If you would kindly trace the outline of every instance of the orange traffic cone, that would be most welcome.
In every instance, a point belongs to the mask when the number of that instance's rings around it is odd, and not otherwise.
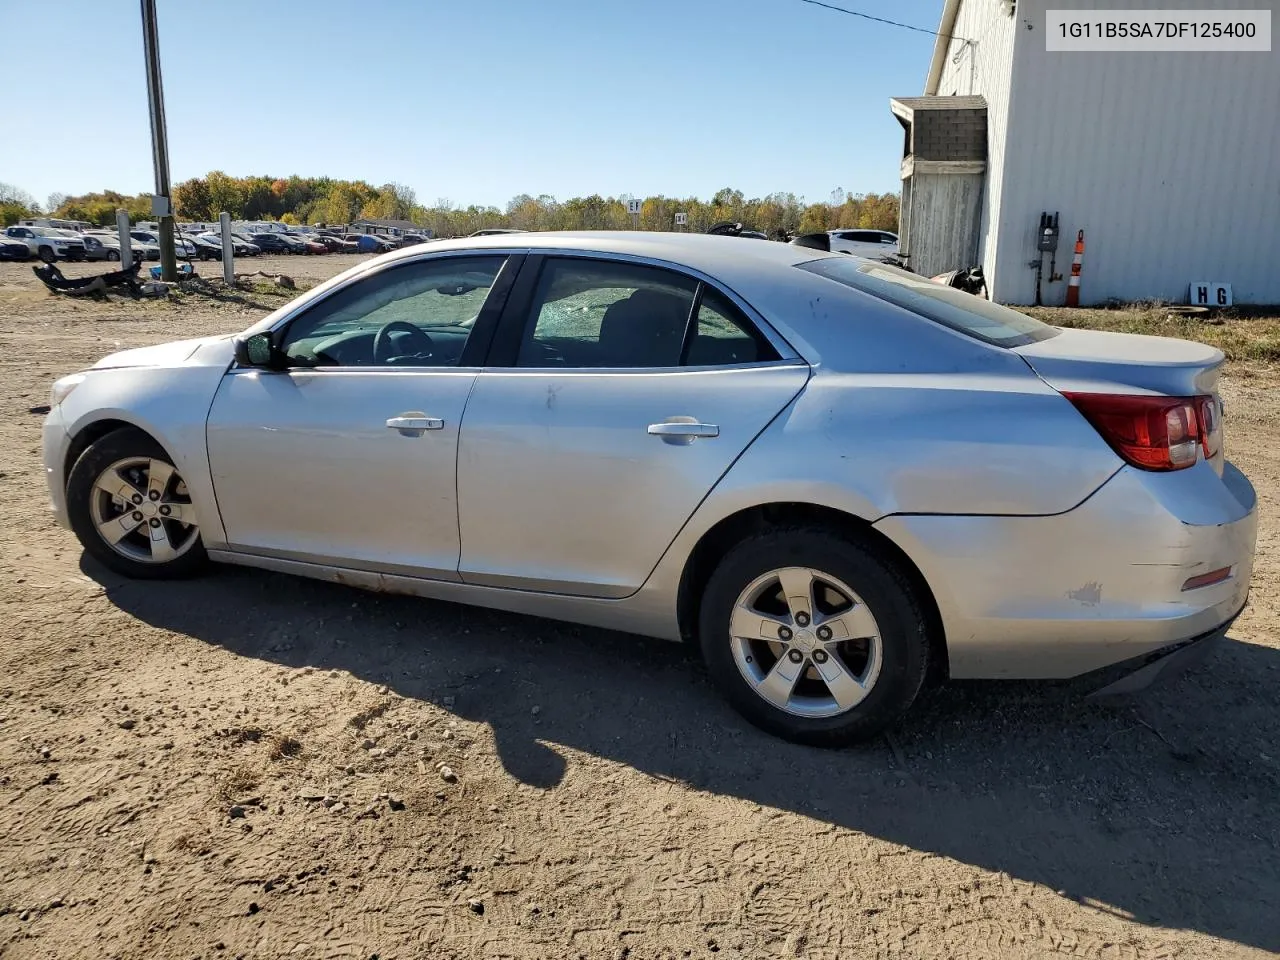
[[[1066,296],[1065,305],[1069,307],[1079,307],[1079,290],[1082,259],[1085,247],[1083,230],[1079,230],[1077,237]]]

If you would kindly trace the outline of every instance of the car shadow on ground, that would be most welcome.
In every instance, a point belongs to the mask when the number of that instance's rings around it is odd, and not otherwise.
[[[1280,654],[1269,648],[1229,641],[1189,675],[1120,703],[1086,701],[1078,684],[955,683],[931,692],[890,740],[837,752],[788,745],[748,727],[715,694],[698,663],[679,645],[451,604],[360,592],[331,584],[227,567],[199,580],[162,584],[121,581],[85,558],[83,571],[103,583],[116,606],[145,622],[223,647],[235,654],[289,666],[338,669],[491,726],[504,769],[521,782],[553,789],[567,771],[558,744],[705,790],[787,810],[1048,887],[1085,904],[1155,926],[1192,929],[1270,951],[1280,951],[1280,839],[1275,812],[1280,792],[1280,711],[1275,710]]]

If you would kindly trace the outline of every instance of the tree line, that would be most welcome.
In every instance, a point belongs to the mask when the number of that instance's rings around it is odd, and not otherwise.
[[[637,220],[628,212],[629,195],[578,197],[561,201],[549,195],[518,195],[502,207],[472,205],[462,207],[442,198],[430,206],[420,203],[412,189],[394,182],[375,187],[367,182],[318,177],[233,177],[218,170],[180,183],[174,189],[175,212],[181,221],[214,221],[223,210],[238,220],[274,220],[294,224],[346,224],[362,218],[407,220],[439,237],[464,236],[480,229],[501,227],[528,230],[568,230],[631,229]],[[739,190],[725,187],[710,198],[653,196],[641,198],[638,226],[646,230],[672,230],[676,212],[687,214],[687,231],[704,232],[716,223],[737,222],[772,235],[780,231],[813,232],[845,227],[897,230],[899,198],[896,194],[850,194],[838,188],[823,202],[808,202],[794,194],[781,192],[749,199]],[[114,224],[117,208],[124,207],[135,221],[151,219],[150,194],[127,195],[106,191],[78,196],[52,195],[44,208],[48,215],[104,225]],[[6,225],[41,211],[40,205],[25,192],[0,183],[0,213]]]

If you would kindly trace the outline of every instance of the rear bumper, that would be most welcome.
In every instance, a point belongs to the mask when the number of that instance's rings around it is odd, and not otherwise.
[[[916,562],[936,596],[946,635],[951,676],[958,678],[1069,678],[1148,655],[1225,629],[1247,602],[1257,530],[1256,496],[1246,477],[1228,463],[1221,478],[1203,462],[1189,470],[1160,474],[1124,467],[1086,501],[1067,513],[1045,517],[900,516],[886,518],[875,524]],[[1230,577],[1214,585],[1186,591],[1181,588],[1189,577],[1230,566]]]
[[[1200,663],[1222,640],[1235,619],[1234,615],[1230,620],[1204,635],[1142,657],[1131,663],[1121,676],[1090,694],[1090,699],[1124,695],[1140,691],[1158,682],[1165,682],[1173,679]]]

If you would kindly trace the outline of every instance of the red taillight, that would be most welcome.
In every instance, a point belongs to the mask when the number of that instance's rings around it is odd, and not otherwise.
[[[1207,459],[1216,454],[1220,436],[1220,413],[1216,398],[1211,396],[1175,397],[1066,393],[1067,397],[1121,457],[1134,466],[1149,470],[1170,471],[1195,465],[1202,449]]]
[[[1220,400],[1215,396],[1203,395],[1196,398],[1201,434],[1202,445],[1206,459],[1212,459],[1222,448],[1222,412]]]

